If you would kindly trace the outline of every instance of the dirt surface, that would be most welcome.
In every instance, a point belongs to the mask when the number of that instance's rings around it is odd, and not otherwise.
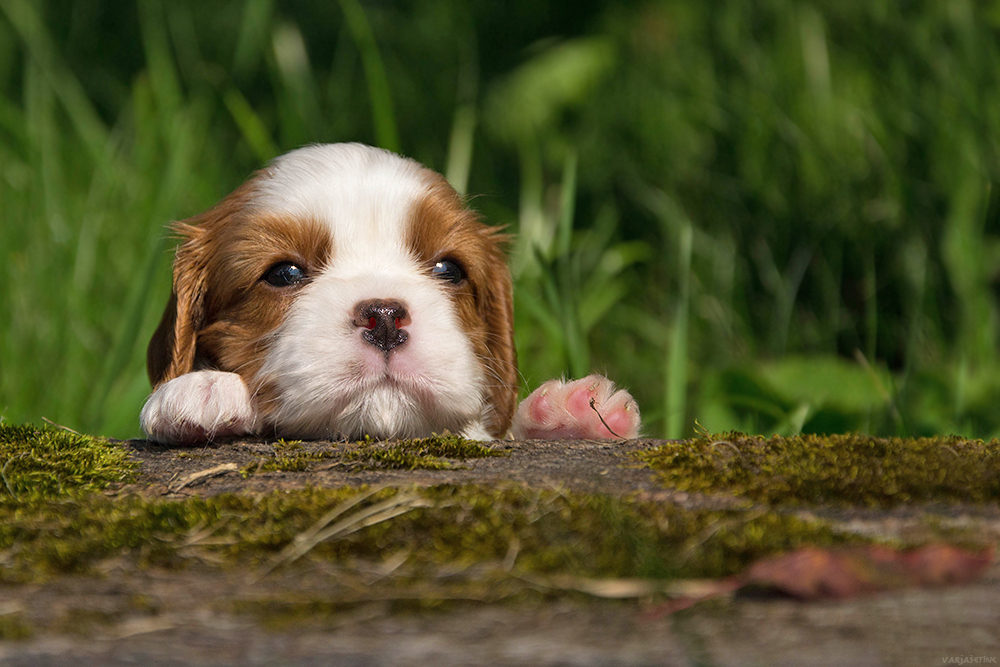
[[[932,590],[911,590],[846,601],[805,603],[777,597],[738,597],[704,603],[669,615],[656,602],[544,595],[498,603],[456,598],[431,610],[410,608],[373,592],[385,572],[373,571],[361,584],[348,582],[331,566],[259,578],[244,572],[223,572],[208,566],[175,571],[146,570],[124,561],[105,564],[98,576],[64,577],[42,584],[0,587],[0,622],[18,615],[37,627],[57,629],[24,639],[0,641],[0,665],[360,665],[920,665],[1000,662],[1000,569],[996,565],[972,585]],[[116,491],[172,498],[233,492],[254,494],[309,486],[418,485],[513,482],[536,487],[624,495],[638,493],[653,500],[690,506],[727,505],[730,499],[691,496],[659,487],[653,473],[637,466],[630,453],[661,444],[656,441],[493,443],[506,455],[457,461],[458,468],[442,470],[365,470],[347,455],[358,445],[307,442],[294,452],[316,456],[302,472],[264,472],[264,464],[283,448],[267,442],[235,442],[181,451],[134,440],[128,444],[142,472],[131,486]],[[829,512],[859,530],[891,535],[934,508],[902,508],[887,512]],[[345,587],[350,587],[352,603],[310,615],[308,608],[286,623],[263,622],[254,610],[271,611],[297,599],[343,599]],[[950,507],[939,510],[941,521],[971,522],[989,534],[999,534],[997,507],[969,514]],[[238,471],[255,471],[246,480]]]
[[[255,472],[247,480],[234,472],[203,478],[178,490],[177,494],[261,493],[283,488],[360,486],[365,485],[419,485],[518,482],[532,486],[562,487],[574,490],[622,495],[639,491],[660,491],[653,473],[629,458],[630,454],[656,445],[658,441],[640,440],[614,443],[595,441],[535,441],[531,442],[497,441],[489,446],[503,455],[454,461],[455,468],[443,470],[416,469],[408,470],[365,469],[363,465],[347,460],[347,454],[364,449],[357,444],[308,442],[295,445],[292,455],[310,455],[324,457],[310,463],[308,470],[291,472]],[[142,441],[129,441],[134,458],[141,463],[142,475],[138,482],[124,491],[141,490],[146,493],[171,494],[184,477],[221,465],[234,464],[237,469],[253,470],[283,451],[269,442],[238,442],[181,451]]]

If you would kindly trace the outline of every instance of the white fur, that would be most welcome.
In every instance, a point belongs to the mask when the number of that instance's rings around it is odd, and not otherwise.
[[[389,265],[364,268],[349,260],[340,265],[337,261],[301,293],[283,325],[279,329],[259,377],[277,384],[281,393],[274,419],[280,426],[277,433],[294,433],[301,437],[356,437],[366,433],[379,437],[411,437],[436,431],[464,429],[482,416],[484,375],[456,318],[442,282],[418,271],[402,256]],[[387,356],[361,338],[362,330],[351,323],[355,303],[372,298],[392,298],[405,302],[413,322],[406,327],[408,341]]]
[[[185,374],[161,385],[149,398],[141,411],[140,420],[143,431],[153,440],[171,443],[187,443],[254,431],[255,416],[247,389],[241,377],[234,373],[204,370]]]
[[[274,164],[271,178],[264,182],[255,203],[268,211],[310,218],[329,226],[334,243],[329,266],[302,291],[275,338],[259,377],[276,383],[281,393],[275,415],[279,435],[286,432],[301,437],[411,437],[445,430],[462,431],[480,419],[485,408],[483,371],[456,316],[445,283],[429,275],[404,245],[406,226],[415,205],[427,194],[428,185],[419,165],[388,152],[356,144],[310,146],[285,155]],[[411,317],[407,342],[387,356],[363,340],[360,328],[352,324],[355,304],[368,299],[395,299],[404,303]]]

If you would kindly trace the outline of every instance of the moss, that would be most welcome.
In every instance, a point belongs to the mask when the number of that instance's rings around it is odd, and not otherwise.
[[[447,434],[425,438],[406,440],[398,443],[399,447],[426,455],[464,460],[472,458],[479,458],[503,456],[507,455],[506,451],[490,447],[479,442],[466,439],[460,436]]]
[[[160,601],[155,597],[141,593],[131,595],[128,601],[128,605],[131,610],[143,613],[149,615],[156,615],[160,613],[161,609]]]
[[[237,614],[252,616],[262,627],[275,632],[281,632],[291,629],[300,630],[320,622],[324,624],[357,608],[358,603],[326,599],[302,599],[302,595],[296,599],[271,598],[236,600],[229,605],[227,611]]]
[[[299,441],[287,443],[282,440],[275,444],[274,456],[264,458],[241,469],[240,474],[245,478],[260,472],[303,472],[311,469],[314,463],[324,460],[330,460],[347,467],[367,470],[406,469],[452,469],[460,466],[455,462],[475,458],[505,456],[507,452],[450,434],[424,438],[398,441],[380,442],[369,439],[346,445],[346,449],[314,447],[306,450]]]
[[[637,456],[656,471],[665,486],[681,490],[705,493],[728,493],[775,505],[814,503],[887,507],[914,502],[994,502],[1000,499],[1000,441],[968,441],[957,437],[908,439],[872,437],[858,434],[826,436],[765,437],[731,433],[718,436],[705,436],[690,441],[667,444]]]
[[[760,556],[794,548],[803,544],[832,545],[855,541],[855,537],[839,534],[826,523],[775,513],[749,513],[738,510],[712,511],[686,509],[675,505],[595,494],[532,490],[524,487],[440,487],[432,490],[444,505],[459,509],[452,518],[435,528],[438,554],[445,561],[467,565],[509,558],[513,544],[517,547],[516,568],[535,573],[565,573],[583,576],[657,578],[719,576],[736,572]]]
[[[265,457],[239,470],[240,474],[244,479],[254,474],[262,472],[303,472],[309,470],[312,464],[320,460],[337,457],[336,451],[320,449],[309,451],[305,451],[301,440],[288,441],[280,439],[271,444],[275,454],[271,457]]]
[[[848,540],[825,523],[803,520],[776,512],[697,511],[660,503],[511,485],[444,486],[410,492],[418,501],[390,520],[371,523],[365,512],[401,490],[383,489],[345,512],[337,521],[359,523],[339,539],[320,542],[307,555],[342,567],[380,561],[386,553],[412,551],[406,566],[413,576],[443,568],[497,567],[504,562],[516,572],[642,577],[717,576],[733,572],[761,556],[805,544],[830,545]],[[280,490],[258,497],[230,494],[179,501],[135,496],[112,498],[93,492],[132,473],[124,450],[104,442],[49,430],[24,427],[4,431],[14,459],[36,467],[6,467],[15,494],[0,494],[0,550],[11,550],[0,578],[9,581],[27,581],[70,572],[89,572],[104,559],[125,557],[140,566],[182,567],[191,562],[219,563],[224,567],[265,567],[290,543],[338,505],[360,497],[355,489]],[[271,466],[287,470],[328,456],[363,466],[403,468],[449,466],[471,457],[503,455],[507,452],[452,436],[392,443],[363,442],[347,448],[309,449],[298,443],[278,443]],[[690,462],[698,451],[708,454],[754,444],[750,439],[729,446],[689,443],[684,449]],[[666,457],[667,447],[648,455],[652,464]],[[692,469],[677,467],[675,455],[671,469],[688,476]]]
[[[257,463],[250,464],[240,469],[240,475],[244,478],[262,472],[303,472],[309,470],[312,464],[321,460],[335,457],[337,453],[322,451],[316,452],[298,452],[287,454],[277,454],[272,457],[260,459]]]
[[[438,582],[407,585],[394,581],[370,583],[357,582],[356,593],[345,592],[324,596],[297,591],[291,594],[234,600],[220,607],[230,613],[251,616],[262,626],[273,632],[334,627],[345,618],[363,609],[369,614],[387,615],[435,613],[452,610],[459,606],[467,607],[504,601],[511,602],[542,598],[543,594],[526,582],[511,574],[500,578],[490,577],[474,582]]]
[[[96,632],[112,627],[121,620],[122,614],[118,612],[109,612],[101,610],[77,608],[67,609],[56,621],[54,626],[60,633],[72,634],[84,637],[92,637]]]
[[[237,544],[221,549],[232,561],[238,556],[255,556],[258,560],[283,546],[299,531],[303,530],[333,503],[353,495],[354,490],[306,491],[290,494],[275,492],[259,499],[235,494],[206,499],[192,498],[179,503],[130,495],[114,499],[99,494],[82,494],[56,499],[37,498],[18,502],[7,500],[0,501],[0,512],[9,518],[0,525],[0,551],[18,545],[16,553],[0,572],[0,580],[27,581],[62,573],[85,572],[104,559],[117,556],[128,556],[141,566],[154,565],[172,567],[183,565],[201,546],[193,540],[206,525],[219,529],[214,536],[236,539]],[[208,552],[220,551],[209,547]]]
[[[0,494],[17,499],[22,498],[49,497],[75,492],[101,490],[112,484],[130,481],[135,475],[135,465],[129,460],[126,448],[101,438],[90,437],[48,427],[37,427],[27,424],[18,425],[0,421]]]
[[[473,458],[481,458],[507,455],[506,451],[489,447],[475,441],[468,440],[459,436],[449,434],[424,438],[385,443],[359,442],[357,448],[346,453],[344,460],[366,469],[447,469],[457,467],[449,458],[462,461]]]
[[[34,634],[34,629],[20,613],[13,613],[9,614],[0,615],[0,641],[23,640],[31,638]]]
[[[364,512],[398,492],[384,489],[338,518],[338,522],[358,519],[357,530],[315,546],[307,556],[342,566],[382,560],[387,553],[412,551],[406,565],[415,573],[445,567],[467,568],[514,559],[518,571],[603,576],[671,577],[676,576],[716,576],[733,572],[757,557],[805,544],[830,545],[853,539],[841,536],[824,523],[772,513],[750,515],[736,510],[711,512],[688,510],[676,506],[597,495],[535,490],[506,485],[499,488],[478,486],[445,486],[408,492],[420,500],[398,516],[369,526]],[[140,566],[182,567],[191,561],[219,562],[228,567],[263,566],[334,507],[358,495],[351,489],[307,489],[295,491],[278,491],[256,498],[228,495],[172,501],[131,496],[114,499],[97,494],[0,506],[10,519],[0,526],[0,550],[17,546],[0,576],[7,581],[27,581],[67,572],[86,572],[107,558],[126,557]],[[212,539],[201,542],[198,536],[210,532]]]
[[[323,454],[304,454],[300,453],[286,456],[277,456],[266,460],[258,469],[263,472],[272,471],[297,472],[309,470],[310,464],[323,458]]]
[[[335,567],[343,591],[322,613],[335,616],[344,605],[368,604],[378,596],[393,609],[423,609],[457,600],[492,600],[526,593],[530,577],[549,576],[672,578],[721,576],[734,573],[758,558],[808,544],[822,547],[870,539],[838,532],[834,523],[767,509],[696,510],[658,501],[503,484],[401,489],[283,489],[259,496],[228,494],[179,500],[137,495],[108,496],[97,491],[135,474],[124,449],[108,442],[47,429],[2,426],[6,490],[0,493],[0,552],[6,553],[0,581],[35,581],[62,574],[95,572],[106,559],[121,559],[138,567],[182,568],[194,563],[211,569],[265,571],[279,562],[292,569],[312,560]],[[832,438],[764,439],[731,434],[726,440],[708,438],[659,448],[642,456],[671,485],[699,491],[725,491],[775,503],[841,500],[874,504],[913,498],[996,498],[997,445],[957,440],[897,441],[848,436]],[[328,446],[277,443],[272,465],[290,467],[324,458],[361,466],[405,468],[452,465],[473,457],[506,455],[506,451],[450,436],[402,442]],[[332,526],[337,536],[310,545],[297,561],[280,558],[308,535]],[[373,585],[371,572],[394,553],[405,557]],[[105,621],[87,617],[66,623],[84,632]],[[285,604],[285,617],[311,613],[309,605]]]
[[[435,469],[440,470],[457,468],[456,464],[442,458],[431,455],[423,455],[396,444],[381,446],[375,446],[350,452],[343,458],[346,462],[356,464],[359,468],[368,470],[393,469],[413,470],[418,469]]]

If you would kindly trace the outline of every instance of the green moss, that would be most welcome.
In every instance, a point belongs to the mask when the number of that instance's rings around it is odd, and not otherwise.
[[[345,461],[354,464],[363,469],[373,470],[384,469],[402,469],[406,470],[425,469],[455,469],[457,465],[442,458],[431,455],[422,455],[396,444],[381,446],[376,446],[350,452],[345,456]]]
[[[357,580],[355,593],[342,592],[336,595],[319,596],[301,591],[279,596],[235,600],[221,608],[228,612],[252,617],[263,627],[275,632],[334,627],[345,617],[364,609],[377,614],[417,614],[452,610],[460,605],[466,607],[503,601],[509,602],[543,598],[543,593],[512,574],[499,577],[490,577],[472,582],[464,581],[426,582],[410,585],[396,581],[383,581],[372,584]]]
[[[805,544],[835,544],[847,540],[825,523],[804,521],[781,513],[750,514],[739,511],[696,511],[661,503],[619,499],[599,494],[581,494],[503,485],[432,488],[414,492],[421,501],[399,516],[316,545],[307,555],[345,567],[358,562],[378,562],[387,553],[413,551],[406,564],[412,572],[490,565],[510,560],[515,572],[644,577],[715,576],[736,571],[757,557]],[[11,553],[0,577],[9,581],[24,581],[70,572],[86,572],[105,559],[126,557],[140,566],[182,567],[194,559],[231,567],[266,566],[298,536],[338,505],[362,493],[352,489],[312,489],[279,491],[260,497],[229,495],[175,501],[137,496],[111,498],[92,492],[129,475],[132,469],[123,449],[102,441],[34,427],[8,428],[3,432],[8,455],[20,465],[7,465],[7,480],[15,493],[0,494],[0,512],[8,519],[0,524],[0,549]],[[298,443],[278,443],[275,456],[260,469],[299,469],[320,458],[337,457],[349,464],[390,468],[441,467],[473,457],[503,455],[507,452],[451,436],[392,443],[362,443],[343,449],[305,449]],[[675,452],[668,470],[691,480],[702,479],[677,462],[753,445],[755,440],[725,445],[690,443]],[[345,520],[398,492],[382,490],[337,520]],[[647,455],[653,464],[666,459],[667,447]]]
[[[344,592],[321,611],[334,616],[345,605],[367,604],[377,591],[388,604],[421,609],[451,600],[492,600],[525,592],[529,578],[550,575],[659,578],[724,576],[738,571],[757,558],[809,544],[822,547],[865,539],[838,531],[834,523],[797,517],[782,511],[751,509],[703,510],[655,501],[504,484],[401,489],[283,489],[259,496],[231,494],[175,500],[137,495],[106,496],[98,491],[135,473],[124,449],[104,441],[52,430],[2,425],[5,489],[0,492],[0,551],[6,555],[0,581],[33,581],[69,573],[94,572],[106,559],[121,559],[139,567],[182,568],[193,562],[202,567],[266,572],[270,567],[296,568],[311,560],[335,566]],[[906,499],[997,499],[997,444],[946,440],[894,441],[851,436],[762,439],[730,434],[725,440],[710,438],[661,447],[642,456],[672,486],[699,491],[725,491],[773,503],[814,501],[877,504]],[[472,457],[505,455],[505,451],[451,436],[392,443],[367,442],[337,447],[278,443],[271,469],[287,469],[327,457],[351,465],[402,468],[450,466]],[[333,526],[336,534],[311,545],[293,560],[283,556],[307,536]],[[405,556],[377,586],[372,588],[371,571],[396,553]],[[86,632],[107,620],[83,616],[65,623]],[[318,612],[291,600],[285,616]]]
[[[357,448],[346,453],[344,460],[368,469],[449,469],[457,466],[447,459],[463,460],[507,455],[506,451],[489,447],[475,441],[468,440],[459,436],[449,434],[424,438],[385,443],[359,442]]]
[[[288,454],[277,454],[272,457],[262,459],[246,466],[239,471],[242,477],[246,478],[260,472],[303,472],[309,470],[312,464],[321,460],[336,457],[334,452],[319,451],[317,452],[299,452]]]
[[[469,566],[508,558],[513,544],[517,547],[516,567],[527,572],[607,577],[649,577],[653,578],[718,576],[735,572],[762,555],[790,549],[806,543],[825,545],[838,544],[857,539],[838,534],[828,524],[775,513],[748,513],[737,510],[719,511],[692,510],[669,504],[618,498],[606,495],[534,490],[510,485],[500,488],[476,487],[439,487],[430,491],[449,511],[446,520],[432,526],[438,560]],[[416,523],[431,514],[414,517]]]
[[[9,614],[0,615],[0,641],[23,640],[31,638],[34,634],[33,628],[20,613],[13,613]]]
[[[732,494],[771,504],[815,503],[887,507],[913,502],[996,502],[1000,497],[1000,441],[969,441],[957,437],[909,439],[873,437],[857,434],[827,436],[763,437],[732,433],[670,444],[639,454],[641,460],[658,472],[663,485],[685,491]]]
[[[37,498],[25,501],[0,500],[0,511],[10,519],[0,524],[0,551],[18,545],[16,553],[0,572],[0,578],[11,581],[23,581],[68,572],[85,572],[104,559],[117,556],[128,556],[141,565],[177,566],[185,563],[189,550],[199,548],[190,539],[206,526],[220,527],[218,534],[237,539],[239,543],[222,551],[231,556],[255,553],[260,557],[283,546],[296,532],[306,529],[311,518],[328,509],[330,504],[353,494],[352,490],[323,492],[306,491],[289,494],[277,492],[259,499],[238,495],[228,495],[210,499],[194,498],[177,502],[133,496],[109,498],[101,494],[83,494],[57,499]]]
[[[399,516],[367,526],[364,511],[398,492],[384,489],[337,519],[344,522],[358,516],[357,530],[316,545],[307,556],[347,567],[353,563],[382,561],[386,554],[408,551],[407,567],[413,571],[498,565],[515,553],[517,571],[604,576],[714,576],[734,572],[757,557],[805,544],[833,545],[848,540],[825,524],[779,514],[746,514],[739,511],[695,511],[665,504],[503,485],[499,488],[445,486],[409,492],[419,500]],[[228,495],[172,501],[131,496],[114,499],[96,493],[55,500],[39,499],[0,507],[10,519],[0,525],[0,551],[17,544],[0,576],[7,581],[25,581],[67,572],[86,572],[105,559],[124,556],[142,566],[180,567],[193,560],[230,566],[265,566],[298,535],[312,527],[332,509],[361,492],[349,489],[309,489],[294,491],[278,491],[256,498]],[[197,535],[212,533],[203,543]]]
[[[507,455],[506,451],[489,447],[451,434],[424,438],[398,441],[380,442],[367,439],[339,448],[315,448],[305,449],[299,441],[288,443],[280,441],[274,445],[275,451],[274,456],[264,458],[241,469],[240,474],[245,478],[260,472],[300,472],[309,470],[317,461],[330,460],[350,468],[372,470],[400,469],[404,470],[425,469],[452,469],[460,466],[455,462],[469,459]]]
[[[149,615],[157,615],[160,611],[160,603],[157,598],[141,593],[136,593],[129,598],[128,605],[130,609],[136,611]]]
[[[472,458],[479,458],[503,456],[507,455],[506,451],[486,446],[480,442],[466,439],[460,436],[449,434],[417,439],[413,439],[399,442],[399,447],[415,451],[425,455],[465,460]]]
[[[48,497],[75,492],[99,490],[106,488],[109,484],[130,481],[135,475],[134,464],[130,462],[125,448],[101,438],[90,437],[48,427],[37,427],[27,424],[18,425],[0,421],[0,495],[15,498]]]
[[[258,462],[247,465],[239,471],[243,478],[262,472],[303,472],[309,470],[312,464],[323,459],[337,457],[336,451],[324,450],[305,451],[301,440],[289,441],[280,439],[272,444],[274,455],[269,458],[262,458]]]
[[[54,626],[59,632],[77,635],[83,637],[91,637],[97,632],[112,627],[121,620],[122,614],[117,612],[109,612],[101,610],[77,608],[73,607],[66,610],[56,621]]]
[[[321,454],[295,454],[288,456],[279,456],[266,460],[259,469],[264,472],[271,471],[300,472],[308,470],[311,463],[324,458]]]
[[[267,629],[276,632],[288,631],[290,629],[301,630],[309,627],[318,621],[325,622],[358,608],[358,603],[326,599],[302,599],[302,596],[296,596],[300,599],[290,599],[274,598],[235,600],[228,607],[227,611],[238,614],[251,616],[261,625]]]

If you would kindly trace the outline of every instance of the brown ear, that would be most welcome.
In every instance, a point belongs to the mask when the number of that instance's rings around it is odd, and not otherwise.
[[[497,257],[493,258],[496,268],[491,274],[481,301],[481,315],[487,327],[486,345],[490,353],[489,374],[487,381],[489,388],[489,401],[494,413],[488,417],[487,427],[496,437],[504,437],[510,427],[516,407],[519,386],[513,324],[512,280],[502,252],[498,249]]]
[[[244,183],[209,210],[172,226],[182,241],[176,252],[173,268],[173,287],[171,296],[159,325],[150,342],[147,352],[147,371],[151,384],[155,386],[195,370],[198,333],[209,323],[206,300],[208,285],[208,266],[213,257],[209,250],[214,244],[211,240],[233,215],[244,209],[259,179],[267,176],[267,168],[256,172]]]
[[[194,370],[197,335],[205,323],[206,266],[205,249],[202,241],[203,229],[179,222],[174,228],[185,239],[177,249],[173,267],[173,286],[171,295],[159,325],[153,335],[147,350],[147,371],[151,384],[155,387],[162,383]]]

